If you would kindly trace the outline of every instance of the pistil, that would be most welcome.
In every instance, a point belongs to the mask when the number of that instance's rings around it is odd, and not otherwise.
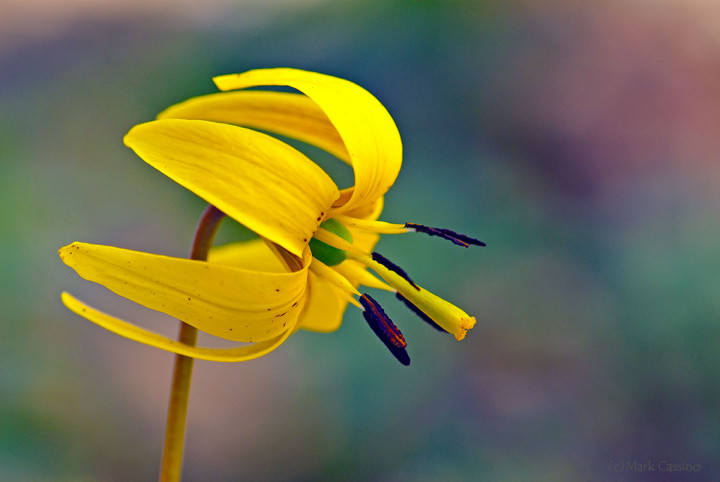
[[[442,332],[447,333],[447,331],[430,318],[430,317],[413,304],[399,292],[395,292],[396,297],[403,302],[407,307],[417,315],[424,321],[437,330]]]
[[[392,271],[396,273],[404,279],[413,287],[418,290],[420,290],[419,286],[414,283],[406,272],[400,267],[383,256],[376,252],[373,252],[371,256],[373,260],[379,263]]]

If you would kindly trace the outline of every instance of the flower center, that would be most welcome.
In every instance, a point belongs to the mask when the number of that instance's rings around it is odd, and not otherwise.
[[[485,246],[482,241],[444,228],[435,228],[413,223],[397,224],[361,219],[339,215],[322,223],[309,243],[314,259],[309,269],[340,289],[341,296],[363,310],[363,315],[371,328],[402,364],[407,365],[410,361],[406,349],[406,344],[401,332],[390,320],[378,303],[367,294],[361,294],[356,288],[359,284],[395,292],[396,296],[422,319],[438,330],[452,333],[457,340],[462,340],[477,320],[454,305],[417,285],[403,269],[377,252],[364,252],[353,244],[353,238],[346,225],[352,228],[373,233],[399,234],[405,232],[419,232],[444,239],[466,248],[472,245]],[[366,272],[365,267],[372,269],[377,277]],[[346,259],[357,263],[339,265]],[[356,301],[352,295],[360,296]]]
[[[328,266],[336,266],[345,260],[347,256],[345,251],[329,245],[313,237],[308,244],[314,257]],[[323,222],[320,227],[338,236],[348,242],[352,244],[353,238],[350,232],[342,223],[335,219],[331,218]]]

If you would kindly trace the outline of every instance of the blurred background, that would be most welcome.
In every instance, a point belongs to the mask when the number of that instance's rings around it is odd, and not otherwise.
[[[374,93],[394,116],[404,140],[404,167],[386,201],[385,220],[443,226],[484,239],[488,248],[464,250],[434,238],[409,235],[383,238],[377,248],[422,284],[477,316],[478,323],[462,343],[434,331],[389,297],[377,296],[406,337],[413,364],[407,369],[396,362],[366,326],[358,310],[348,309],[342,329],[332,334],[299,333],[267,357],[241,364],[196,363],[187,431],[185,480],[358,480],[401,481],[528,480],[717,480],[720,470],[720,189],[720,3],[714,0],[516,1],[214,1],[2,0],[0,10],[0,480],[95,481],[155,480],[161,453],[173,356],[113,335],[68,312],[59,301],[65,289],[96,306],[173,337],[177,323],[135,307],[79,277],[58,259],[57,248],[77,240],[186,257],[203,203],[136,157],[121,141],[128,129],[187,97],[214,92],[211,76],[262,67],[287,66],[319,71],[352,80]],[[654,472],[612,471],[617,463],[654,463]],[[682,473],[659,472],[662,462],[695,466]],[[228,222],[221,234],[226,240],[248,235]]]

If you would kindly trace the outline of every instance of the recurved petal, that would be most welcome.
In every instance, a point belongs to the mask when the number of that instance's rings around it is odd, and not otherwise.
[[[310,277],[309,294],[307,302],[299,321],[299,327],[306,330],[325,333],[334,331],[338,329],[342,322],[343,315],[348,305],[348,301],[339,294],[339,289],[327,281],[311,273]]]
[[[135,341],[162,349],[174,353],[205,360],[227,362],[236,362],[245,361],[263,356],[276,348],[285,341],[293,331],[293,327],[289,326],[280,335],[265,341],[233,348],[206,348],[187,345],[141,328],[109,315],[93,308],[67,293],[62,293],[62,300],[66,307],[77,314],[112,332]]]
[[[367,91],[351,82],[323,74],[288,68],[254,70],[239,74],[221,76],[214,79],[219,89],[224,91],[264,85],[286,85],[301,91],[317,104],[337,130],[345,145],[354,170],[355,180],[354,190],[343,192],[343,196],[336,204],[336,212],[347,212],[372,203],[392,186],[400,170],[402,155],[402,145],[396,125],[382,104]]]
[[[268,340],[278,336],[296,323],[305,303],[307,283],[307,268],[312,257],[308,248],[303,254],[304,268],[296,272],[277,273],[256,271],[207,262],[163,256],[111,247],[76,242],[59,250],[61,258],[83,278],[101,284],[119,295],[152,309],[166,313],[210,334],[235,341],[252,342]]]
[[[346,148],[336,129],[316,103],[305,95],[293,93],[262,91],[238,91],[211,94],[192,98],[170,107],[158,115],[158,119],[195,119],[234,124],[264,130],[300,140],[319,147],[327,151],[346,162],[350,162]]]
[[[247,241],[231,243],[213,247],[210,251],[208,257],[209,262],[246,269],[266,272],[283,273],[288,271],[283,264],[271,250],[263,239],[258,238]]]
[[[167,119],[137,125],[125,136],[125,143],[149,164],[249,228],[300,257],[308,241],[338,196],[337,186],[323,170],[296,149],[268,135],[242,127],[199,120]]]

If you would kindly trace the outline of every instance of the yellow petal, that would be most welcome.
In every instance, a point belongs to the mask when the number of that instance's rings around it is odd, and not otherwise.
[[[211,361],[236,362],[249,360],[265,355],[282,344],[293,331],[293,327],[289,327],[277,337],[261,342],[234,348],[206,348],[187,345],[167,338],[161,335],[148,331],[99,311],[78,300],[66,292],[61,294],[62,301],[70,310],[112,332],[135,341],[178,354]]]
[[[337,330],[341,325],[343,316],[348,304],[347,299],[339,295],[339,289],[326,280],[311,273],[308,299],[304,310],[300,318],[300,322],[299,327],[305,330],[326,333]]]
[[[317,73],[286,68],[256,70],[213,78],[220,91],[224,91],[264,85],[284,85],[297,89],[313,100],[322,110],[337,130],[345,145],[353,167],[356,185],[336,203],[336,212],[347,212],[361,208],[367,204],[372,204],[393,185],[400,169],[402,156],[402,145],[396,125],[382,104],[366,90],[349,81]]]
[[[169,119],[150,122],[136,126],[125,136],[125,143],[148,163],[252,230],[283,247],[300,258],[304,248],[338,195],[337,187],[324,171],[300,152],[273,137],[246,128],[198,120]]]
[[[257,271],[280,273],[288,271],[271,250],[263,239],[259,238],[248,241],[232,243],[213,247],[210,251],[208,257],[209,262],[214,263]]]
[[[235,341],[264,341],[278,336],[296,323],[305,302],[307,281],[307,268],[312,257],[308,248],[303,256],[304,268],[296,272],[275,273],[255,271],[202,261],[168,257],[111,247],[76,242],[59,250],[61,258],[83,278],[101,284],[116,293],[149,308],[166,313],[212,335]]]
[[[263,130],[294,138],[321,148],[329,152],[345,162],[350,162],[346,148],[336,129],[318,105],[305,95],[293,93],[261,91],[241,91],[210,94],[193,98],[170,107],[158,115],[158,119],[172,118],[205,120],[239,125]]]

